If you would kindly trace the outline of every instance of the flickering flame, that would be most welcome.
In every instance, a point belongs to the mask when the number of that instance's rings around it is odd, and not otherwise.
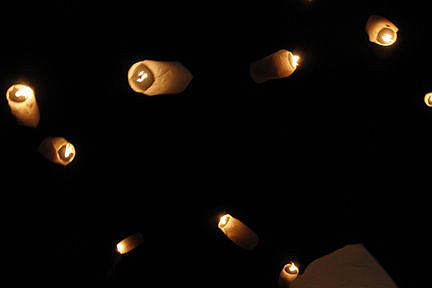
[[[21,88],[16,91],[15,96],[20,97],[25,97],[25,98],[29,97],[32,93],[32,89],[30,87],[26,86]]]
[[[141,82],[140,83],[144,81],[148,76],[148,75],[149,74],[144,71],[140,71],[138,74],[137,82]]]
[[[389,28],[383,28],[378,34],[378,41],[383,45],[389,45],[393,44],[396,40],[396,32]]]
[[[221,215],[218,226],[220,227],[224,227],[229,221],[230,219],[230,215],[226,214],[222,216]]]
[[[294,262],[290,262],[287,266],[286,264],[285,271],[288,273],[293,274],[297,274],[299,270],[297,266],[296,266]]]
[[[118,242],[116,246],[116,250],[119,254],[123,254],[127,253],[142,244],[143,240],[144,240],[142,235],[139,231],[125,238],[119,242]]]
[[[298,66],[300,58],[300,56],[296,55],[292,55],[291,60],[292,65],[295,69]]]
[[[71,161],[74,156],[75,152],[75,148],[74,147],[71,143],[67,143],[67,144],[61,146],[59,150],[58,151],[59,157],[64,161]]]
[[[9,90],[10,92],[9,97],[12,101],[17,102],[23,102],[25,101],[33,95],[33,90],[28,86],[27,86],[19,84],[17,85],[13,85]]]
[[[125,252],[125,244],[122,242],[118,243],[116,246],[116,250],[119,252],[117,253],[124,254]]]

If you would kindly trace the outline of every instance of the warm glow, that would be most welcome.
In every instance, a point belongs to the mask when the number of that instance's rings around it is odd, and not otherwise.
[[[424,101],[425,103],[428,107],[432,107],[432,92],[427,93],[424,97]]]
[[[258,83],[262,83],[269,80],[274,79],[278,79],[287,77],[291,75],[296,69],[299,63],[300,57],[299,55],[295,55],[291,52],[285,49],[281,49],[250,63],[249,71],[251,77],[254,82]]]
[[[119,242],[116,246],[116,251],[120,254],[124,254],[129,252],[137,247],[143,242],[143,238],[141,233],[137,232],[125,238]]]
[[[178,61],[162,61],[146,59],[146,60],[136,62],[129,68],[127,77],[130,88],[136,92],[151,96],[165,94],[175,94],[180,93],[186,89],[193,77],[188,68]]]
[[[38,125],[40,118],[39,110],[34,92],[32,88],[24,84],[15,84],[10,86],[6,93],[6,96],[11,113],[13,114],[19,124],[31,127],[35,127]]]
[[[279,287],[282,288],[289,288],[291,284],[297,277],[299,273],[299,270],[295,263],[291,261],[291,262],[284,265],[280,272],[279,277]]]
[[[72,162],[76,155],[76,150],[73,144],[71,143],[63,137],[54,137],[48,136],[42,141],[38,147],[39,152],[46,158],[55,163],[65,166]]]
[[[378,37],[377,41],[384,45],[389,45],[393,44],[396,40],[396,36],[397,34],[392,30],[388,28],[384,28],[378,33]]]
[[[286,268],[284,268],[286,272],[293,274],[297,274],[299,271],[298,267],[296,266],[294,262],[290,262],[289,264],[284,267]]]
[[[291,63],[294,68],[297,68],[298,64],[299,64],[300,56],[296,55],[292,55],[291,58]]]
[[[383,46],[390,46],[396,42],[397,38],[398,27],[386,18],[378,15],[371,15],[368,19],[366,26],[366,31],[369,37],[369,41],[377,44]]]
[[[13,91],[10,95],[10,99],[16,102],[23,102],[33,95],[33,90],[28,86],[18,86],[14,85],[13,88],[15,88],[11,91]]]
[[[239,246],[245,249],[250,250],[254,249],[259,242],[259,238],[257,234],[244,223],[238,219],[229,214],[225,214],[219,218],[218,227],[227,237]]]
[[[222,216],[221,215],[218,226],[220,227],[224,227],[228,222],[230,218],[230,215],[226,214]]]
[[[74,146],[70,143],[66,143],[65,145],[62,145],[58,151],[58,154],[61,160],[68,162],[72,161],[74,156],[75,156],[75,150]]]
[[[148,73],[147,73],[144,71],[140,71],[138,74],[137,82],[141,82],[140,83],[144,81],[147,77],[148,79]]]

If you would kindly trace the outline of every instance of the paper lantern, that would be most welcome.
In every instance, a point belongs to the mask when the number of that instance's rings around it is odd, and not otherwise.
[[[278,283],[280,288],[285,288],[289,287],[292,282],[296,279],[299,273],[299,271],[298,267],[295,263],[291,261],[291,262],[284,265],[280,272],[279,277],[279,281]]]
[[[54,163],[59,164],[65,166],[72,162],[76,155],[76,151],[74,145],[62,137],[46,137],[40,144],[38,148],[39,152],[46,158]]]
[[[368,19],[366,25],[366,31],[369,37],[369,41],[377,44],[383,46],[388,46],[392,45],[396,42],[397,38],[398,27],[397,27],[390,21],[384,17],[376,15],[371,15]]]
[[[143,241],[143,237],[141,233],[137,231],[137,233],[132,234],[122,240],[116,245],[116,249],[117,253],[121,254],[125,254],[129,252],[139,246]]]
[[[128,72],[128,82],[130,87],[136,92],[150,96],[166,94],[177,94],[183,92],[189,84],[193,78],[193,76],[189,70],[181,63],[177,61],[165,61],[145,60],[134,63],[130,68]]]
[[[425,104],[429,107],[432,107],[432,92],[428,92],[430,93],[425,94],[424,99]]]
[[[254,62],[250,63],[250,74],[253,80],[254,81],[259,84],[269,80],[274,79],[282,78],[290,76],[297,68],[300,58],[300,57],[285,49],[282,49]]]
[[[247,250],[251,250],[255,248],[259,242],[259,238],[255,232],[249,228],[246,224],[234,217],[229,214],[224,214],[219,220],[218,227],[229,239],[242,248]]]
[[[6,96],[11,112],[16,119],[19,124],[30,127],[35,128],[38,124],[40,120],[40,114],[38,106],[33,89],[25,84],[14,84],[6,91]]]

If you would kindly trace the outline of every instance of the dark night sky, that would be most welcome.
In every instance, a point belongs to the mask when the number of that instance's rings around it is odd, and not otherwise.
[[[4,94],[11,84],[22,80],[34,87],[42,119],[36,128],[20,127],[9,112],[6,99],[0,103],[1,140],[3,242],[6,252],[6,274],[18,282],[30,280],[35,284],[90,283],[123,287],[128,283],[201,286],[203,279],[211,286],[275,286],[281,263],[287,257],[295,257],[303,268],[312,260],[348,243],[364,242],[401,287],[410,287],[411,281],[400,269],[401,262],[412,262],[424,249],[430,162],[432,110],[423,103],[424,94],[431,91],[430,21],[426,17],[427,3],[412,0],[402,4],[392,1],[268,1],[236,5],[228,1],[162,1],[155,3],[123,1],[99,6],[63,0],[52,4],[16,4],[12,7],[2,7],[0,30],[3,37],[0,71],[0,84]],[[185,92],[174,95],[146,96],[129,89],[126,72],[134,62],[145,59],[179,60],[195,75]],[[249,78],[249,63],[280,49],[299,52],[303,58],[299,68],[289,77],[256,84]],[[216,217],[225,210],[243,219],[259,233],[261,242],[255,251],[245,252],[231,244],[217,228]],[[37,146],[45,136],[62,136],[73,142],[78,152],[75,161],[64,167],[49,162],[37,152]],[[381,47],[369,42],[364,27],[371,14],[383,15],[399,27],[398,42],[392,47]],[[124,237],[139,230],[145,237],[144,244],[119,261],[113,270],[115,244]]]

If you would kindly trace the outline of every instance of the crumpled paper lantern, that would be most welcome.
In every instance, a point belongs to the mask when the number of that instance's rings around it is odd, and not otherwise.
[[[259,84],[269,80],[274,79],[284,78],[290,76],[297,68],[300,57],[285,49],[282,49],[251,63],[250,66],[250,74],[254,82]]]
[[[218,228],[232,241],[240,247],[247,250],[251,250],[255,248],[259,242],[259,238],[257,234],[244,223],[238,219],[229,214],[226,214],[219,218]]]
[[[282,268],[279,274],[278,287],[282,288],[286,288],[290,287],[291,283],[296,279],[299,273],[299,269],[297,265],[293,262],[292,261],[290,262],[285,264]]]
[[[368,18],[365,29],[369,37],[369,41],[377,44],[383,46],[388,46],[392,45],[396,42],[397,38],[398,27],[386,18],[378,15],[372,15]]]
[[[22,125],[34,128],[37,127],[40,120],[40,114],[37,101],[34,92],[32,88],[24,84],[14,84],[6,91],[6,96],[11,112],[16,119],[19,124]]]
[[[135,233],[130,235],[118,242],[116,246],[116,252],[119,254],[125,254],[136,248],[140,245],[142,244],[143,240],[144,240],[142,235],[139,231]]]
[[[43,140],[38,147],[39,152],[47,159],[54,163],[59,164],[65,166],[71,163],[74,159],[76,155],[76,151],[74,145],[64,138],[62,137],[53,137],[49,136],[44,139]]]
[[[128,82],[130,87],[136,92],[150,96],[166,94],[177,94],[183,92],[187,87],[193,78],[192,74],[183,64],[178,61],[166,61],[144,60],[135,63],[128,69]]]

